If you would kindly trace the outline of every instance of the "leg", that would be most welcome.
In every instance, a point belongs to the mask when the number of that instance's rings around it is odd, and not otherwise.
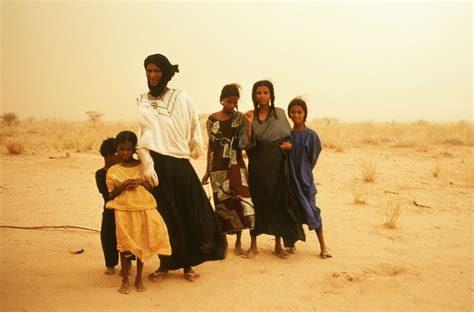
[[[257,236],[251,236],[251,245],[250,247],[245,254],[242,255],[242,257],[247,258],[251,258],[255,256],[258,252],[257,245]]]
[[[185,267],[184,269],[183,267],[184,276],[187,281],[192,282],[196,281],[200,276],[200,275],[193,270],[192,267]]]
[[[328,252],[324,239],[322,228],[320,228],[318,232],[318,230],[315,230],[320,246],[321,251],[320,253],[320,257],[324,259],[332,257],[332,255]]]
[[[137,272],[135,282],[135,286],[138,292],[142,292],[146,290],[146,289],[143,284],[142,277],[143,266],[143,262],[137,257]]]
[[[121,252],[120,255],[122,275],[122,284],[120,288],[119,287],[119,292],[123,294],[128,294],[128,290],[129,284],[128,276],[130,269],[131,261],[127,256],[127,252]]]
[[[118,263],[119,255],[118,255],[115,230],[115,218],[113,209],[104,209],[102,216],[101,231],[100,233],[101,243],[104,255],[106,268],[104,274],[109,275],[113,275],[115,272],[115,267]]]
[[[236,255],[242,255],[244,253],[241,246],[241,241],[242,231],[238,231],[236,234],[236,239],[234,253]]]
[[[279,236],[275,236],[275,248],[273,253],[277,256],[283,259],[287,259],[289,256],[288,254],[283,247],[281,243],[281,237]]]

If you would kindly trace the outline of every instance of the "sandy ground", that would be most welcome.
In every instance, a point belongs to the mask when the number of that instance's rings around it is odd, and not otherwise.
[[[120,276],[105,276],[99,233],[73,229],[26,230],[1,228],[1,264],[0,311],[83,311],[230,310],[287,310],[352,311],[356,310],[473,311],[473,210],[474,164],[472,147],[455,147],[422,152],[406,148],[360,147],[347,149],[343,152],[323,151],[315,173],[319,189],[318,202],[322,210],[327,243],[334,258],[326,260],[320,259],[316,235],[307,231],[307,242],[297,244],[297,253],[285,261],[272,255],[273,238],[265,235],[259,238],[259,253],[254,259],[244,259],[233,255],[231,247],[225,260],[205,263],[196,268],[202,278],[194,284],[184,280],[181,271],[174,272],[158,285],[145,280],[147,291],[138,294],[133,288],[128,295],[119,294]],[[2,150],[0,157],[1,171],[1,224],[23,226],[72,224],[100,228],[102,201],[95,187],[94,172],[103,165],[100,155],[72,153],[70,157],[50,158],[61,154],[46,153],[11,155]],[[401,205],[401,216],[394,230],[383,226],[385,209],[389,200],[398,200]],[[377,177],[374,183],[366,183],[361,180],[360,163],[369,156],[377,160]],[[368,194],[367,205],[354,205],[352,189],[359,186]],[[158,266],[158,259],[145,264],[145,276]],[[204,167],[204,159],[192,162],[201,177]],[[440,163],[441,174],[436,178],[430,173],[435,163]],[[247,231],[243,237],[245,248],[250,244]],[[82,254],[70,254],[70,250],[85,249]],[[415,206],[413,200],[425,207]]]

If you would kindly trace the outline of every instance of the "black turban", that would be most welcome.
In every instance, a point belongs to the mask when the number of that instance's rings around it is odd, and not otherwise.
[[[179,72],[178,65],[172,65],[169,61],[164,55],[160,54],[154,54],[147,57],[144,62],[145,70],[148,64],[155,64],[162,72],[162,76],[160,81],[157,86],[152,86],[148,80],[148,85],[151,95],[155,97],[159,96],[163,91],[176,72]]]

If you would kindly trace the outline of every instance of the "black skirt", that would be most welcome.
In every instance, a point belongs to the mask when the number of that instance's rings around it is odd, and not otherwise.
[[[151,155],[154,161],[154,166],[159,179],[159,184],[152,192],[158,204],[158,210],[162,216],[167,226],[173,255],[169,256],[159,255],[160,261],[160,268],[164,270],[173,270],[198,265],[205,261],[224,259],[226,246],[220,225],[213,209],[197,175],[188,159],[183,159],[162,155],[151,151]]]
[[[288,168],[288,155],[280,150],[279,142],[265,142],[257,141],[256,146],[248,150],[249,162],[249,187],[254,205],[256,218],[255,227],[251,232],[252,237],[262,234],[269,234],[283,237],[287,241],[305,240],[305,235],[302,225],[301,209],[291,186]]]

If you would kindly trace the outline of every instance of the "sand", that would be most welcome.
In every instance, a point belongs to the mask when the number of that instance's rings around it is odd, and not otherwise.
[[[3,283],[0,289],[0,311],[117,311],[196,310],[219,311],[259,310],[378,311],[382,310],[413,311],[473,311],[473,200],[474,174],[473,147],[463,146],[420,152],[412,148],[390,148],[370,145],[359,148],[346,148],[343,153],[324,149],[314,173],[318,184],[318,204],[322,210],[326,241],[334,258],[323,260],[318,257],[319,248],[315,234],[307,231],[307,242],[298,242],[296,254],[285,260],[272,256],[273,236],[259,236],[259,253],[254,259],[244,259],[233,254],[233,236],[229,237],[230,247],[225,260],[205,263],[195,268],[202,278],[194,283],[187,282],[180,271],[174,271],[163,281],[155,283],[145,280],[146,292],[139,293],[132,289],[128,295],[119,294],[120,276],[105,276],[99,233],[76,229],[53,229],[31,230],[0,228],[1,242],[1,274]],[[10,155],[5,150],[0,153],[1,175],[0,195],[1,201],[1,225],[31,226],[42,225],[78,225],[100,229],[102,200],[95,187],[94,172],[103,165],[99,153],[70,153],[68,158],[59,152],[26,152],[20,155]],[[368,156],[377,161],[377,174],[374,182],[362,182],[360,162]],[[390,202],[400,203],[401,214],[393,230],[384,226],[384,214]],[[353,190],[356,186],[367,194],[367,204],[354,205]],[[144,275],[148,275],[160,264],[157,259],[145,264]],[[201,177],[205,162],[203,158],[192,163]],[[437,162],[441,166],[439,177],[433,177],[432,169]],[[250,244],[247,230],[243,235],[244,248]],[[84,249],[80,255],[69,252]]]

